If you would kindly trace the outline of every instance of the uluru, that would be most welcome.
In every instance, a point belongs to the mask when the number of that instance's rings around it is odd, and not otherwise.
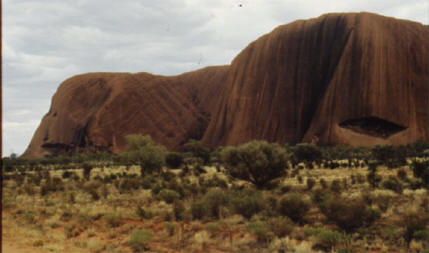
[[[306,20],[300,20],[278,27],[251,43],[234,58],[230,65],[209,67],[175,76],[163,76],[146,73],[88,73],[69,78],[61,84],[52,99],[50,110],[43,118],[23,157],[40,157],[46,154],[63,154],[86,151],[106,150],[117,153],[126,148],[124,137],[129,134],[139,134],[150,135],[154,140],[170,149],[178,149],[190,139],[197,139],[207,146],[236,145],[256,139],[261,139],[273,142],[294,144],[304,142],[358,146],[387,145],[397,145],[420,141],[429,142],[429,27],[415,22],[362,12],[358,13],[333,13]]]

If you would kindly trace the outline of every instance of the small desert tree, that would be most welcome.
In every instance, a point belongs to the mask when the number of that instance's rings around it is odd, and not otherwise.
[[[412,171],[413,169],[414,176],[421,179],[424,186],[425,187],[429,189],[429,160],[423,161],[413,160],[412,164],[411,165]]]
[[[160,170],[165,163],[165,155],[166,149],[161,145],[156,144],[149,135],[144,136],[140,135],[128,135],[125,137],[128,147],[128,151],[121,153],[122,160],[129,164],[140,165],[141,169],[141,174],[142,176],[149,172]]]
[[[270,181],[276,178],[284,175],[286,167],[287,155],[285,150],[277,144],[271,144],[264,141],[253,141],[237,147],[228,147],[223,150],[221,155],[224,163],[232,177],[238,178],[244,180],[249,181],[259,188],[265,187],[268,183]]]
[[[297,163],[302,162],[310,163],[313,162],[318,162],[322,159],[323,155],[322,150],[317,146],[313,144],[301,143],[292,148],[293,156],[293,157]]]
[[[168,152],[166,155],[166,164],[169,168],[176,169],[180,167],[183,163],[183,156],[181,153],[175,152]]]
[[[382,164],[385,164],[387,167],[392,168],[399,167],[407,164],[406,160],[407,152],[407,148],[404,146],[400,146],[396,147],[385,145],[386,146],[375,145],[371,150],[371,157],[377,161]]]
[[[193,153],[192,154],[193,156],[197,158],[201,158],[202,159],[204,164],[208,164],[210,160],[210,149],[201,144],[201,142],[197,140],[191,139],[188,142],[183,145],[183,148],[185,152]]]
[[[86,163],[83,163],[82,168],[83,166],[83,174],[84,178],[88,181],[90,178],[91,172],[93,168],[93,165],[88,162],[84,162]]]

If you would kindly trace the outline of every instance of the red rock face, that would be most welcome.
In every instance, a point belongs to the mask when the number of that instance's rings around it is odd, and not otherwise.
[[[76,76],[65,81],[54,95],[50,111],[45,115],[24,156],[35,157],[48,153],[66,152],[93,149],[108,149],[117,153],[125,148],[124,136],[133,133],[149,134],[157,141],[172,149],[176,149],[190,138],[201,139],[207,146],[236,145],[255,139],[284,143],[313,142],[328,144],[366,145],[387,144],[395,145],[418,141],[429,141],[429,28],[418,23],[390,18],[368,13],[330,14],[313,19],[295,22],[280,27],[254,41],[238,55],[229,66],[211,67],[173,77],[156,76],[146,73],[131,74],[125,73],[95,73]]]

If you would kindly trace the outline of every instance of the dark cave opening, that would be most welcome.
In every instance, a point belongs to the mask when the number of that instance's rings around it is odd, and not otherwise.
[[[392,135],[402,131],[406,129],[407,127],[399,125],[395,123],[377,117],[370,116],[366,117],[345,120],[338,125],[338,126],[349,129],[358,133],[364,134],[375,137],[387,139]]]

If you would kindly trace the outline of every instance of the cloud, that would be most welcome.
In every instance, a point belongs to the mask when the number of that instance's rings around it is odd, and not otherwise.
[[[360,1],[350,0],[337,1],[281,0],[144,0],[52,0],[48,1],[32,0],[3,0],[3,13],[3,82],[4,124],[7,130],[3,132],[3,146],[6,154],[12,149],[19,154],[23,152],[43,115],[48,111],[51,98],[60,83],[69,77],[79,73],[100,71],[133,72],[148,71],[156,74],[173,75],[210,65],[220,65],[229,64],[236,55],[252,41],[280,25],[299,19],[315,17],[327,12],[371,11],[390,16],[418,21],[427,24],[429,7],[427,0],[364,0]]]
[[[7,121],[3,122],[2,130],[3,132],[3,146],[2,148],[4,153],[8,155],[12,153],[16,153],[21,154],[27,147],[29,143],[21,141],[23,140],[21,139],[30,140],[33,134],[35,129],[39,124],[41,120],[27,120],[23,121]]]

